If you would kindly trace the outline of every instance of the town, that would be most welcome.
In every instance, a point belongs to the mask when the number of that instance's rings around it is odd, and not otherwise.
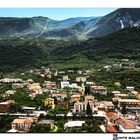
[[[27,70],[17,73],[13,73],[10,75],[6,74],[1,76],[0,83],[0,132],[3,133],[5,132],[10,133],[65,133],[74,133],[72,132],[79,133],[101,133],[108,132],[106,133],[129,132],[140,132],[140,100],[139,91],[135,90],[135,87],[131,85],[121,88],[121,81],[113,81],[114,88],[111,88],[108,86],[101,85],[92,78],[92,75],[96,75],[96,71],[104,73],[111,73],[115,70],[122,71],[122,69],[129,70],[136,69],[135,63],[131,63],[124,65],[120,64],[107,65],[98,70],[92,69],[83,70],[75,69],[60,70],[49,68],[42,66],[40,68]],[[121,60],[126,62],[130,60]]]

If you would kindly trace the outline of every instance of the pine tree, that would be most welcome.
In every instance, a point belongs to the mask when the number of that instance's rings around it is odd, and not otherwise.
[[[121,113],[124,114],[126,114],[127,113],[126,104],[123,104]]]
[[[88,101],[86,113],[88,116],[92,115],[92,110]]]
[[[90,95],[91,93],[91,89],[90,85],[85,85],[85,93],[84,91],[85,95]]]

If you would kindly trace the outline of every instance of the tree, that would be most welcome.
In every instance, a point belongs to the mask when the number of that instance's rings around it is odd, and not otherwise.
[[[29,131],[29,133],[46,133],[51,131],[49,130],[51,130],[49,126],[45,125],[34,124],[34,126],[33,124]]]
[[[92,110],[88,101],[86,113],[88,116],[92,115]]]
[[[127,113],[126,104],[124,103],[122,107],[122,111],[121,112],[122,114],[126,114]]]
[[[85,95],[90,95],[91,93],[91,86],[87,84],[86,86],[85,84],[85,93],[84,91]]]

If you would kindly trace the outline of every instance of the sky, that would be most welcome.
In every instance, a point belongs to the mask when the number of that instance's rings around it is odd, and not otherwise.
[[[58,20],[61,20],[73,17],[88,17],[93,16],[97,17],[99,16],[103,16],[117,9],[115,8],[0,8],[0,17],[27,17],[42,16]]]

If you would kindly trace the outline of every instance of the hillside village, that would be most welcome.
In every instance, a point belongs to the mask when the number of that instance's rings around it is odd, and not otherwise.
[[[104,73],[111,73],[114,69],[117,70],[127,69],[129,70],[136,69],[135,63],[128,63],[127,65],[117,64],[103,66],[102,68],[97,70],[93,69],[81,70],[76,69],[60,70],[43,67],[36,69],[31,69],[23,72],[23,71],[15,75],[13,74],[9,75],[9,74],[2,75],[0,81],[0,131],[10,133],[24,133],[22,132],[31,133],[47,133],[45,132],[52,133],[75,132],[86,132],[91,133],[106,132],[110,133],[123,132],[140,132],[140,95],[139,97],[140,90],[136,90],[135,86],[129,85],[123,88],[120,81],[114,81],[114,89],[104,85],[97,84],[95,80],[91,80],[92,75],[95,75],[95,71],[101,71]],[[122,60],[125,61],[130,61],[128,60]]]

